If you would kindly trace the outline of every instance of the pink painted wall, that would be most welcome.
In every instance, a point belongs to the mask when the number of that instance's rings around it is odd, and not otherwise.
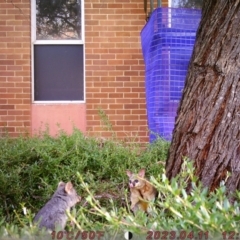
[[[31,118],[32,127],[31,125],[32,134],[38,134],[40,130],[45,130],[47,125],[49,130],[50,135],[54,136],[58,133],[60,129],[64,130],[66,133],[71,134],[74,127],[75,127],[82,131],[82,132],[86,132],[86,104],[32,104]]]

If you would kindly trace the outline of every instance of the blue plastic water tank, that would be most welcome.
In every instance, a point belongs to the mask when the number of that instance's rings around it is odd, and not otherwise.
[[[188,67],[195,41],[196,33],[201,17],[201,10],[170,8],[157,8],[152,14],[150,19],[142,30],[141,34],[142,50],[145,63],[145,77],[146,97],[148,121],[148,125],[150,132],[150,142],[154,141],[157,136],[161,137],[167,140],[171,140],[177,109],[181,98]]]

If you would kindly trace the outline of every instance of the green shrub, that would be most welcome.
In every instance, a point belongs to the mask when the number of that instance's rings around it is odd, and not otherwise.
[[[126,169],[137,169],[141,167],[145,167],[149,169],[149,173],[153,173],[157,170],[154,165],[158,160],[156,153],[161,151],[157,150],[158,146],[151,146],[148,151],[142,150],[141,145],[128,144],[106,140],[102,145],[96,138],[85,137],[80,131],[75,130],[71,136],[67,135],[62,130],[57,137],[51,137],[47,132],[43,132],[40,137],[25,138],[23,137],[16,139],[0,138],[0,193],[0,213],[8,223],[17,223],[15,212],[22,214],[21,203],[26,203],[28,208],[35,212],[46,202],[55,190],[59,181],[72,181],[79,192],[84,198],[86,194],[79,185],[79,180],[76,174],[78,172],[82,174],[85,181],[92,184],[91,189],[95,194],[110,193],[115,194],[120,200],[122,197],[122,193],[126,187]],[[167,147],[163,151],[166,157]]]
[[[184,160],[182,173],[170,181],[166,178],[164,167],[169,147],[169,143],[159,139],[152,144],[147,144],[145,148],[138,144],[130,144],[108,140],[103,143],[96,138],[86,137],[76,129],[70,136],[61,131],[57,137],[51,137],[46,131],[39,137],[11,139],[5,138],[0,139],[0,224],[0,237],[12,237],[19,238],[39,234],[32,224],[33,215],[46,203],[55,190],[59,181],[72,181],[77,191],[82,197],[81,204],[77,205],[68,215],[75,225],[68,223],[67,231],[90,230],[99,230],[109,232],[110,235],[123,233],[128,230],[146,238],[149,231],[167,231],[170,238],[170,233],[175,234],[182,239],[193,239],[191,233],[198,234],[211,234],[234,231],[238,232],[239,215],[239,199],[240,195],[237,191],[237,198],[235,204],[230,204],[226,196],[225,183],[221,182],[221,187],[211,194],[198,183],[197,179],[193,174],[194,170],[190,161]],[[146,173],[159,192],[159,197],[152,206],[154,211],[148,216],[140,211],[134,216],[129,209],[128,179],[126,175],[126,168],[136,172],[141,168],[146,168]],[[187,195],[186,190],[190,182],[191,190]]]

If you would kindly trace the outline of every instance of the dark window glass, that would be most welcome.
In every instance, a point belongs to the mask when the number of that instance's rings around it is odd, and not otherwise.
[[[36,40],[66,40],[81,39],[81,7],[80,0],[36,0]]]
[[[203,0],[172,0],[172,5],[171,5],[172,7],[187,8],[202,8]]]
[[[83,59],[83,45],[34,45],[34,95],[35,101],[75,101],[84,100],[84,82]]]

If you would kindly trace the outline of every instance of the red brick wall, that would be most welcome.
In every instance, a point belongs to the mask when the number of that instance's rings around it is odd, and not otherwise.
[[[85,0],[85,20],[86,82],[87,116],[87,129],[94,134],[105,137],[111,136],[111,132],[105,131],[98,113],[98,108],[102,109],[108,116],[114,132],[118,138],[125,138],[137,136],[136,141],[148,141],[144,80],[144,63],[141,49],[140,36],[140,32],[145,23],[145,16],[143,6],[143,0]]]
[[[31,82],[30,59],[30,1],[26,0],[14,0],[12,1],[0,1],[0,136],[7,131],[9,135],[14,137],[21,133],[30,132],[30,103],[31,99],[30,90]]]
[[[146,110],[145,99],[144,76],[144,64],[141,49],[140,36],[140,32],[145,23],[145,14],[143,10],[143,0],[85,0],[85,8],[86,86],[87,118],[87,130],[92,134],[106,137],[111,135],[111,132],[104,130],[97,108],[102,109],[108,116],[114,132],[118,138],[129,138],[137,136],[135,141],[148,141]],[[31,133],[31,50],[30,23],[30,0],[14,0],[10,1],[0,1],[0,137],[3,132],[7,131],[9,135],[14,137],[21,133]]]

